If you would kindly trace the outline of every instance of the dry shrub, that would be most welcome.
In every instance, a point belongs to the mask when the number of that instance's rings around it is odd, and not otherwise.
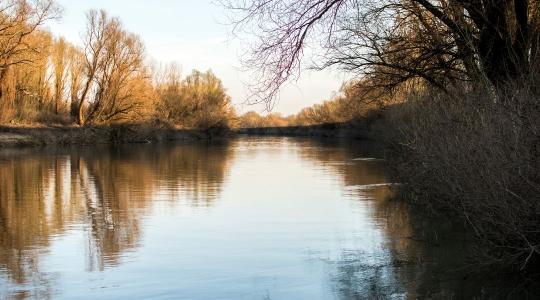
[[[411,97],[408,102],[391,108],[381,129],[390,145],[390,163],[398,180],[405,183],[404,194],[409,197],[417,204],[429,208],[445,217],[459,217],[469,225],[478,241],[476,254],[482,263],[510,266],[522,270],[540,266],[540,94],[534,84],[526,86],[507,88],[496,97],[490,97],[487,93],[459,90],[452,91],[452,95],[431,93]]]
[[[221,80],[210,71],[203,73],[194,70],[190,75],[183,79],[178,75],[168,76],[165,81],[159,84],[156,88],[158,94],[158,98],[156,110],[156,117],[160,119],[177,125],[185,128],[206,130],[214,128],[227,128],[231,127],[235,114],[231,104],[231,100],[222,84]]]
[[[66,126],[70,125],[74,123],[72,118],[68,115],[64,114],[56,114],[52,112],[47,111],[43,111],[38,113],[36,117],[35,122],[42,124],[51,125],[61,125]]]
[[[12,105],[9,105],[9,103],[5,103],[4,101],[0,101],[0,124],[2,124],[9,123],[13,121],[13,117],[15,113],[15,110]]]

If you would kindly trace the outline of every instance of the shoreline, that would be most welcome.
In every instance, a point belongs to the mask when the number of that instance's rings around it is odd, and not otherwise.
[[[345,124],[326,124],[307,126],[270,127],[227,129],[218,128],[206,130],[184,129],[157,127],[141,124],[129,124],[85,127],[69,126],[25,125],[0,125],[0,148],[38,147],[51,146],[84,146],[114,144],[139,144],[143,143],[156,144],[180,141],[193,141],[228,138],[235,135],[266,136],[288,136],[326,138],[338,138],[371,140],[372,138],[368,131],[359,126],[343,123]]]
[[[367,126],[360,126],[349,123],[327,123],[325,124],[306,126],[295,126],[273,127],[240,128],[235,131],[239,134],[243,134],[257,136],[281,136],[304,137],[342,138],[349,139],[373,140],[373,136]]]
[[[10,126],[4,125],[0,126],[0,148],[40,147],[51,146],[84,146],[114,144],[141,144],[150,143],[155,144],[179,141],[192,141],[203,140],[227,137],[232,132],[224,129],[194,130],[170,128],[161,128],[138,124],[123,124],[121,125],[95,126],[82,127],[72,126],[55,126],[33,125],[24,126],[22,125]]]

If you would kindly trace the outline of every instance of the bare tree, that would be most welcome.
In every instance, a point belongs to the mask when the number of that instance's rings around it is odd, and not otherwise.
[[[55,89],[54,102],[54,109],[56,114],[60,113],[61,106],[64,101],[64,97],[68,72],[67,73],[68,63],[68,54],[67,56],[68,49],[68,45],[64,38],[60,38],[55,42],[54,47],[52,58],[53,67],[54,75],[54,85]]]
[[[372,81],[390,88],[411,79],[421,79],[431,85],[444,89],[448,83],[464,80],[479,82],[494,88],[531,70],[531,61],[537,56],[539,35],[540,3],[536,0],[439,0],[435,1],[421,0],[221,0],[222,4],[233,12],[232,21],[236,33],[248,34],[254,42],[244,64],[259,71],[260,78],[256,79],[255,91],[266,101],[270,101],[284,82],[298,75],[306,48],[318,53],[316,68],[322,68],[334,65],[361,75],[376,78]]]
[[[26,38],[47,21],[59,16],[60,11],[54,0],[35,0],[31,1],[21,0],[3,0],[0,4],[0,72],[0,80],[3,73],[9,66],[27,62],[30,62],[22,54],[28,51],[33,51],[33,48],[26,42]]]
[[[70,107],[70,113],[73,118],[78,118],[78,114],[80,105],[80,93],[82,89],[84,68],[85,66],[84,62],[85,62],[84,56],[80,49],[70,46],[68,50],[69,68],[69,75],[70,83],[69,87]]]
[[[194,71],[182,80],[178,69],[173,66],[165,70],[164,80],[157,84],[156,89],[158,95],[157,110],[158,117],[162,119],[187,128],[209,129],[224,128],[229,127],[234,111],[231,105],[231,99],[223,85],[222,81],[214,74],[210,71],[204,72]]]
[[[109,17],[104,11],[92,11],[87,14],[88,21],[87,30],[84,42],[85,64],[85,82],[80,99],[78,123],[82,125],[89,121],[109,120],[127,113],[134,108],[136,104],[133,100],[137,95],[133,95],[133,90],[129,88],[132,80],[140,79],[145,70],[143,66],[144,54],[144,47],[140,40],[137,36],[125,31],[118,19]],[[93,92],[92,99],[88,97]]]
[[[14,71],[10,68],[17,65],[32,63],[34,58],[39,56],[33,55],[38,51],[39,47],[29,41],[31,34],[37,31],[39,27],[49,20],[59,16],[60,10],[54,0],[2,0],[0,3],[0,105],[2,108],[2,114],[7,114],[9,119],[12,112],[6,111],[13,111],[16,91],[13,87],[14,83]],[[7,78],[9,74],[13,78]]]
[[[98,69],[103,62],[105,54],[105,46],[108,42],[109,36],[107,33],[110,21],[105,11],[96,12],[94,9],[87,14],[87,25],[86,34],[84,38],[85,77],[85,81],[81,96],[80,97],[78,111],[78,125],[84,125],[85,119],[84,110],[85,102],[94,82]]]

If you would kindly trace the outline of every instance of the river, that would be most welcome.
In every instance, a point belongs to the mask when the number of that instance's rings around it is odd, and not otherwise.
[[[384,173],[381,151],[364,142],[275,137],[240,137],[225,141],[161,145],[140,145],[2,150],[0,154],[0,298],[16,299],[365,299],[464,298],[519,295],[520,286],[485,275],[471,275],[466,260],[468,251],[465,235],[453,228],[442,238],[447,223],[444,219],[427,220],[412,212],[408,206],[391,198],[395,188]]]

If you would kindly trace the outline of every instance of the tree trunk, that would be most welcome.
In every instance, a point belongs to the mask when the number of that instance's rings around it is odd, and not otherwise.
[[[77,123],[79,126],[83,126],[84,124],[84,117],[83,106],[82,100],[78,108],[78,116]]]
[[[70,110],[70,114],[72,118],[76,118],[78,119],[79,104],[79,100],[78,100],[76,95],[72,95],[71,97]]]
[[[83,126],[85,122],[84,111],[84,103],[91,86],[94,76],[95,72],[93,70],[89,75],[79,102],[78,113],[78,120],[77,122],[79,126]],[[96,68],[92,69],[95,70],[95,69]]]
[[[495,86],[499,86],[510,80],[515,80],[524,72],[528,71],[528,45],[529,41],[528,14],[528,0],[495,0],[487,3],[485,16],[486,20],[486,24],[481,30],[480,38],[478,47],[481,60],[487,76]],[[515,33],[514,31],[512,23],[515,23]],[[516,19],[511,21],[511,17]]]

